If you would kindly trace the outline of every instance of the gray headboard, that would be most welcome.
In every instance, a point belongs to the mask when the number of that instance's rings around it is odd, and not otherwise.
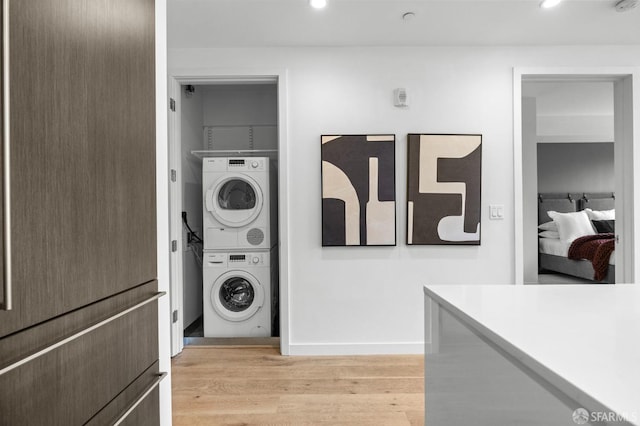
[[[582,208],[589,208],[593,210],[610,210],[615,208],[615,195],[612,191],[607,193],[587,193],[583,194],[582,203]]]
[[[595,210],[609,210],[615,208],[615,196],[613,192],[601,193],[592,193],[584,192],[582,193],[542,193],[538,194],[538,224],[549,222],[552,219],[547,215],[547,211],[555,211],[564,213],[578,211],[588,208]]]
[[[538,224],[546,223],[552,220],[547,214],[547,211],[551,211],[551,210],[564,213],[569,212],[574,212],[578,210],[577,201],[582,197],[582,193],[540,193],[538,196]]]

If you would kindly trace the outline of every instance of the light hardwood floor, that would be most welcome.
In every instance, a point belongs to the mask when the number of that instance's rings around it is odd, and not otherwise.
[[[176,426],[223,425],[363,425],[371,426],[424,425],[424,372],[423,355],[376,356],[326,356],[321,357],[281,356],[277,348],[267,347],[190,347],[172,360],[173,423]]]

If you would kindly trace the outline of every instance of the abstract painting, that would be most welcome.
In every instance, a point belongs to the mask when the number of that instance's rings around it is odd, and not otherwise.
[[[481,185],[481,157],[482,135],[408,134],[407,241],[407,245],[480,245]]]
[[[322,182],[322,246],[380,246],[396,244],[395,203],[395,135],[322,135],[321,140]]]

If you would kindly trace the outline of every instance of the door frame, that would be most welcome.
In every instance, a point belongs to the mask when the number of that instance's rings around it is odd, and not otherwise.
[[[553,80],[577,80],[592,79],[600,81],[609,81],[614,83],[615,136],[616,144],[623,143],[622,149],[616,146],[616,162],[623,159],[621,175],[616,177],[616,192],[621,188],[623,192],[622,200],[616,200],[616,208],[621,209],[624,220],[620,225],[621,232],[630,238],[621,238],[623,258],[621,271],[616,266],[616,282],[624,282],[631,283],[635,281],[635,271],[640,271],[640,261],[634,253],[640,253],[640,226],[633,226],[640,223],[640,185],[634,184],[640,177],[640,131],[633,132],[633,128],[640,129],[640,90],[632,90],[640,86],[640,67],[595,67],[561,68],[549,67],[533,68],[515,67],[513,71],[514,175],[514,251],[515,255],[514,282],[518,286],[524,284],[524,214],[523,174],[522,105],[522,81],[536,78]],[[622,279],[618,281],[620,271]],[[617,163],[616,169],[621,166]]]
[[[169,71],[168,82],[169,97],[175,100],[176,109],[175,113],[170,111],[168,122],[169,156],[169,168],[176,170],[177,182],[171,182],[169,194],[169,230],[170,240],[177,240],[177,251],[170,253],[170,293],[171,311],[183,312],[183,287],[182,274],[183,270],[182,249],[182,219],[181,215],[182,185],[180,180],[181,172],[181,115],[180,94],[181,86],[191,84],[248,84],[264,82],[273,82],[277,84],[278,102],[278,217],[279,278],[280,350],[282,355],[290,355],[289,283],[290,279],[289,256],[289,177],[287,109],[287,69],[198,69],[175,69]],[[182,351],[184,344],[184,326],[181,315],[177,315],[177,321],[171,323],[171,355],[175,356]]]

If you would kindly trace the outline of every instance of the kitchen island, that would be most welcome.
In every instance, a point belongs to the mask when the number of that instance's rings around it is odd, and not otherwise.
[[[558,285],[530,286],[498,285],[425,286],[425,423],[430,426],[496,425],[569,426],[577,424],[604,425],[640,425],[640,287],[635,285]]]

